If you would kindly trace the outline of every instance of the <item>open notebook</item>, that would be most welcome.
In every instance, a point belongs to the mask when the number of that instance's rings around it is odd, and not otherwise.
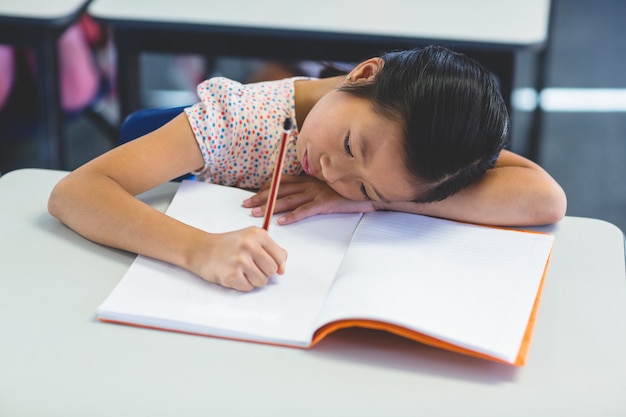
[[[203,335],[297,347],[310,347],[331,332],[343,327],[358,326],[387,330],[424,343],[459,352],[514,365],[524,365],[544,275],[553,242],[551,235],[479,226],[403,213],[376,212],[365,214],[320,215],[289,226],[272,225],[270,235],[288,251],[287,273],[273,277],[267,286],[248,293],[239,292],[208,283],[180,268],[139,255],[123,278],[98,309],[99,320]],[[167,212],[170,216],[208,231],[223,232],[261,224],[262,219],[253,218],[240,204],[251,193],[239,189],[185,180],[180,186]]]

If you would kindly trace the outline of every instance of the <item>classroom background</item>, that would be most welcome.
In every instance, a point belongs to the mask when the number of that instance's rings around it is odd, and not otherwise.
[[[626,2],[619,0],[558,0],[554,3],[550,41],[547,56],[546,89],[544,93],[541,144],[538,162],[551,173],[564,188],[568,196],[568,215],[599,218],[611,222],[626,231],[626,102],[626,27],[623,20],[626,15]],[[205,66],[202,57],[158,54],[145,54],[142,58],[142,100],[147,107],[178,105],[193,102],[196,78],[204,74]],[[98,117],[89,112],[67,121],[65,129],[68,168],[73,169],[112,147],[111,132],[99,123],[103,120],[115,126],[116,102],[115,95],[107,94],[92,108]],[[534,56],[523,53],[517,63],[512,116],[513,124],[512,149],[524,154],[531,120],[533,95],[531,74]],[[3,134],[0,138],[0,173],[16,169],[43,166],[38,157],[36,136],[7,137]],[[227,58],[216,61],[209,75],[222,75],[237,79],[245,78],[262,63]],[[106,61],[115,51],[105,51],[101,58]]]

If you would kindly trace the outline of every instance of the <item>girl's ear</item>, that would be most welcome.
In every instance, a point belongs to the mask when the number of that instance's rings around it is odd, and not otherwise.
[[[376,57],[377,58],[372,58],[362,62],[359,64],[347,75],[346,80],[348,82],[355,82],[372,81],[378,74],[384,65],[384,62],[382,58]]]

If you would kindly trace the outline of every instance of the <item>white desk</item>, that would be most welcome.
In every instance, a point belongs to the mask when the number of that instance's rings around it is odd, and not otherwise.
[[[540,229],[555,233],[556,239],[527,365],[519,369],[430,348],[389,335],[368,331],[349,331],[332,335],[310,351],[201,337],[96,322],[95,311],[131,264],[134,256],[84,240],[51,217],[46,210],[48,193],[64,172],[40,170],[13,171],[0,178],[0,316],[0,416],[228,416],[458,416],[594,416],[626,416],[626,284],[623,234],[614,225],[594,219],[568,217],[558,224]],[[177,185],[169,183],[144,197],[152,204],[164,210]]]
[[[476,58],[498,75],[504,99],[509,103],[513,83],[515,54],[522,48],[542,49],[547,43],[551,0],[409,0],[386,0],[381,3],[370,3],[354,0],[330,0],[308,1],[267,0],[260,2],[245,0],[214,1],[208,0],[94,0],[87,10],[94,18],[114,29],[118,63],[118,91],[121,119],[141,107],[138,87],[140,83],[138,55],[142,52],[192,52],[212,56],[236,56],[291,60],[306,59],[357,62],[386,51],[436,43],[450,46]]]
[[[21,46],[28,46],[34,48],[37,62],[37,71],[39,111],[43,127],[39,149],[43,163],[52,168],[63,168],[64,162],[63,129],[62,122],[63,118],[60,101],[59,82],[58,40],[62,33],[78,19],[84,12],[89,0],[21,0],[9,1],[0,1],[0,43]]]

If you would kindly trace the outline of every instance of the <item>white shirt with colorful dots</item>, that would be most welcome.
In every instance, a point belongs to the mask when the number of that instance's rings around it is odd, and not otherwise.
[[[288,141],[282,174],[298,175],[303,171],[296,155],[296,143],[298,135],[298,129],[295,117],[294,81],[305,77],[288,78],[283,80],[248,84],[244,84],[221,77],[215,77],[202,82],[196,90],[201,101],[185,110],[204,160],[204,167],[195,173],[197,180],[248,189],[255,189],[270,181],[278,154],[285,118],[290,117],[293,123],[292,133]]]

